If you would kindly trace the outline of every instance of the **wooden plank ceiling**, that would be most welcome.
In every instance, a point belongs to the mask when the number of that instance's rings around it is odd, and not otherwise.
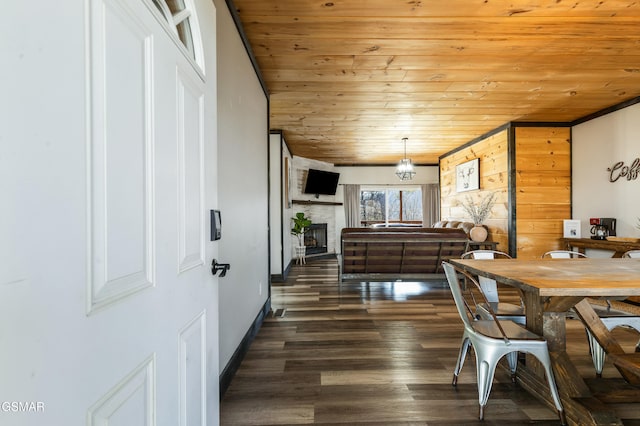
[[[233,0],[270,95],[271,129],[281,129],[293,154],[336,164],[395,164],[403,155],[402,137],[408,137],[407,154],[417,164],[437,164],[439,156],[510,121],[538,121],[569,122],[640,95],[640,2],[634,0],[358,0]]]

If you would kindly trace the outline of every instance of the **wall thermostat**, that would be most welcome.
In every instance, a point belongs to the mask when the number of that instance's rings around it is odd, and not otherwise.
[[[221,239],[221,215],[220,210],[210,210],[211,230],[211,241],[215,241]]]

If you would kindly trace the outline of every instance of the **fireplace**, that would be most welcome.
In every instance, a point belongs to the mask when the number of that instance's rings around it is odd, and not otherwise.
[[[327,253],[327,223],[315,223],[310,225],[304,235],[304,244],[306,248],[306,255],[325,253]]]

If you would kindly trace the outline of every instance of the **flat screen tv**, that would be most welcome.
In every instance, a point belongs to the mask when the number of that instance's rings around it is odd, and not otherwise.
[[[307,174],[306,185],[305,183],[304,193],[308,194],[321,195],[335,195],[339,178],[339,173],[332,172],[314,169],[309,169]]]

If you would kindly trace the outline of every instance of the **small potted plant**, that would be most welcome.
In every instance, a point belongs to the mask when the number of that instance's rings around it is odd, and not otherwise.
[[[313,223],[311,220],[305,216],[304,212],[297,212],[294,218],[292,218],[294,225],[291,230],[291,234],[296,236],[298,240],[298,245],[296,248],[296,252],[300,263],[304,263],[304,258],[306,253],[304,241],[304,234],[309,226]]]
[[[483,222],[487,219],[495,202],[496,196],[496,192],[490,192],[482,198],[482,199],[477,205],[469,195],[466,196],[465,200],[462,204],[462,206],[465,211],[471,218],[475,226],[471,230],[469,233],[470,238],[474,241],[479,242],[485,241],[488,235],[487,229],[483,226]]]

